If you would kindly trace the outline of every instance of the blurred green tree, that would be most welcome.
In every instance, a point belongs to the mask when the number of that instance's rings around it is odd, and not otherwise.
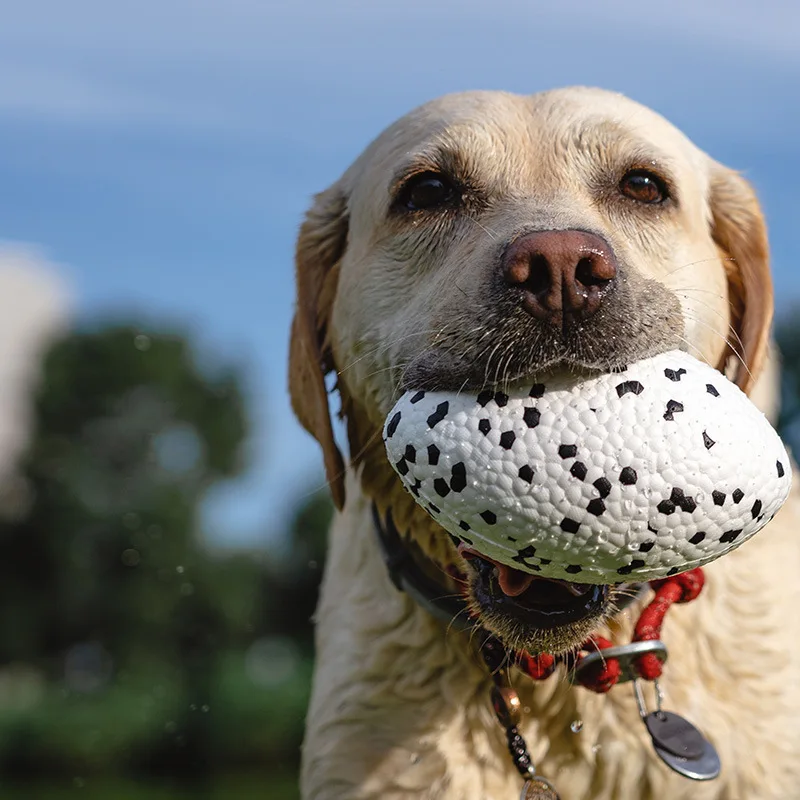
[[[210,704],[218,656],[238,627],[227,615],[219,593],[254,595],[259,565],[239,561],[220,570],[197,539],[200,503],[211,485],[241,472],[247,428],[240,379],[233,368],[202,369],[188,340],[179,334],[116,324],[74,331],[53,346],[43,361],[41,384],[34,399],[32,437],[11,491],[0,502],[0,667],[22,663],[68,694],[86,699],[71,710],[87,715],[85,752],[97,760],[127,760],[155,770],[201,777],[208,772],[214,715]],[[70,748],[54,746],[43,722],[32,718],[19,723],[3,761],[14,770]],[[136,719],[116,718],[104,709],[126,703],[129,718],[131,697],[139,697]],[[104,743],[116,741],[117,751]]]
[[[44,360],[42,382],[35,399],[33,438],[21,467],[23,481],[17,511],[0,522],[0,660],[34,662],[52,670],[54,658],[76,643],[98,641],[120,669],[140,657],[139,643],[147,639],[150,650],[179,650],[183,645],[174,636],[174,619],[198,592],[204,556],[195,539],[199,501],[216,480],[235,476],[243,466],[242,449],[247,431],[240,384],[230,367],[210,376],[199,369],[189,344],[182,336],[117,326],[74,332],[55,345]]]
[[[271,552],[209,553],[197,537],[201,500],[216,482],[236,476],[243,469],[248,420],[239,376],[232,367],[209,368],[185,335],[141,326],[99,324],[74,331],[53,345],[43,362],[41,382],[33,402],[31,438],[15,479],[0,484],[0,716],[0,772],[7,776],[120,773],[167,775],[195,788],[212,785],[213,771],[256,767],[280,798],[296,797],[296,773],[313,657],[312,623],[332,506],[326,491],[307,495],[299,500],[284,545]],[[19,686],[20,702],[9,702],[8,686]]]

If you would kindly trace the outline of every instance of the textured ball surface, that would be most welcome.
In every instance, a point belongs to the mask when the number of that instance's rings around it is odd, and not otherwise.
[[[740,545],[768,523],[786,499],[791,485],[791,464],[783,444],[763,414],[721,373],[678,350],[638,362],[619,372],[584,380],[560,375],[508,392],[484,391],[479,394],[412,391],[404,394],[386,418],[383,435],[388,457],[407,489],[445,530],[488,557],[526,572],[582,583],[615,583],[658,578],[700,566]]]

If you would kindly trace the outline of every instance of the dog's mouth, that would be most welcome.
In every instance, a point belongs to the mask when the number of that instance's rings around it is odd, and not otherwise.
[[[582,642],[603,619],[610,601],[611,587],[607,585],[581,584],[529,574],[497,562],[462,543],[457,549],[470,566],[469,599],[474,612],[480,616],[482,623],[512,646],[531,651],[562,651],[579,646]]]

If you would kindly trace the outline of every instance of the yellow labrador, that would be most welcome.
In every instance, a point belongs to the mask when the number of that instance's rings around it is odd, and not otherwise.
[[[753,191],[741,177],[711,159],[659,115],[615,93],[574,87],[527,97],[494,91],[449,95],[416,109],[382,133],[331,188],[318,195],[302,226],[297,247],[297,306],[291,340],[290,389],[296,415],[322,446],[328,479],[337,507],[317,618],[317,664],[303,753],[302,792],[306,800],[414,798],[512,800],[522,788],[489,702],[490,675],[469,632],[437,619],[391,582],[376,534],[373,505],[382,519],[389,511],[417,567],[437,581],[443,596],[459,592],[453,569],[469,576],[472,595],[481,581],[443,530],[415,505],[386,460],[380,433],[386,414],[407,387],[450,389],[495,385],[558,364],[577,370],[607,370],[677,346],[725,371],[769,413],[774,413],[776,371],[768,356],[772,298],[765,227]],[[601,696],[570,684],[561,672],[536,683],[515,670],[511,675],[524,707],[520,726],[539,771],[551,780],[565,800],[714,798],[779,800],[800,797],[800,543],[795,492],[776,520],[754,540],[707,568],[707,589],[694,604],[674,608],[663,633],[671,655],[662,683],[670,705],[698,724],[718,749],[724,768],[718,780],[696,784],[668,770],[655,756],[628,685]],[[521,631],[496,610],[477,605],[480,623],[510,645],[566,652],[593,630],[626,643],[642,601],[615,617],[609,604],[544,635],[534,622]],[[333,372],[349,441],[347,464],[334,443],[325,380]]]

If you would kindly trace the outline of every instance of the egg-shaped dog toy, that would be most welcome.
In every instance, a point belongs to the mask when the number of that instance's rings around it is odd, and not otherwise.
[[[554,374],[506,391],[458,392],[408,391],[387,415],[383,435],[388,457],[407,489],[446,531],[487,557],[522,571],[580,583],[611,584],[664,577],[710,562],[743,543],[769,522],[787,497],[791,482],[791,463],[782,442],[765,417],[738,388],[717,371],[679,350],[642,360],[618,372],[589,377]]]

